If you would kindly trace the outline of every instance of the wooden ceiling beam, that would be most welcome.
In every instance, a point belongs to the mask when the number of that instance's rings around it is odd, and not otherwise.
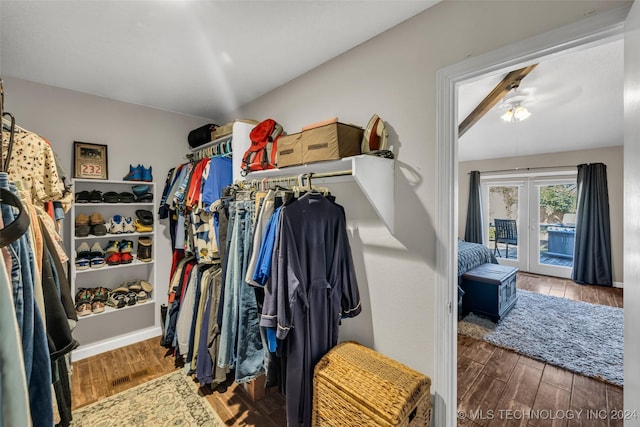
[[[509,72],[478,105],[460,124],[458,130],[458,139],[462,136],[494,106],[514,87],[519,85],[522,79],[528,75],[538,64],[534,64],[523,68]]]

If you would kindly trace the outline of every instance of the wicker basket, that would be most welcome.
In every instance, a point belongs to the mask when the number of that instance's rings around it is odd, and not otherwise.
[[[431,416],[430,401],[430,378],[368,348],[354,342],[344,342],[333,348],[316,365],[314,375],[313,408],[312,420],[314,426],[358,427],[367,426],[375,427],[390,426],[416,427],[429,425]]]

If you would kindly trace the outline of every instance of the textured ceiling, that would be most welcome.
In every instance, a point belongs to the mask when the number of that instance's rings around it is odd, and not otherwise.
[[[45,1],[1,0],[0,5],[1,43],[0,74],[156,108],[211,118],[233,110],[430,7],[438,1],[409,0],[360,1],[191,1],[187,0],[163,1]]]
[[[530,92],[533,99],[525,105],[532,114],[527,120],[517,123],[506,123],[499,118],[505,111],[499,103],[493,108],[459,140],[459,161],[519,156],[612,146],[623,145],[623,39],[544,60],[521,82],[520,89]],[[459,92],[459,123],[463,120],[506,74],[491,76],[461,86]]]

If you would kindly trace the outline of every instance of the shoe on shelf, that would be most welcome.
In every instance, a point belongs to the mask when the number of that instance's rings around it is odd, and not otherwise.
[[[121,254],[124,253],[130,253],[130,255],[133,251],[133,242],[129,240],[122,240],[118,245],[118,249]]]
[[[146,192],[148,193],[144,193],[137,196],[136,201],[139,203],[149,203],[153,202],[153,194],[150,192]]]
[[[141,223],[139,219],[135,219],[134,221],[134,225],[136,229],[136,231],[140,233],[151,232],[153,231],[153,227],[150,225],[145,225]]]
[[[98,224],[90,226],[90,234],[97,236],[103,236],[107,234],[107,229],[105,225],[103,224]]]
[[[125,294],[128,292],[129,292],[129,282],[124,282],[120,284],[117,287],[112,290],[112,292],[116,293],[120,293]]]
[[[124,217],[123,220],[123,233],[133,233],[137,230],[136,229],[134,225],[132,217]]]
[[[119,252],[115,252],[110,254],[106,257],[105,261],[108,265],[112,266],[121,264],[121,256]]]
[[[105,305],[108,299],[109,289],[103,287],[99,287],[94,289],[92,301],[91,303],[92,311],[95,314],[103,312],[105,309]]]
[[[93,296],[93,290],[89,288],[80,288],[76,294],[75,297],[75,302],[76,304],[85,303],[91,303]]]
[[[123,217],[120,215],[115,215],[110,219],[109,226],[109,232],[112,234],[119,234],[123,233]]]
[[[136,303],[138,304],[142,304],[147,302],[148,295],[147,294],[144,290],[139,290],[136,294]]]
[[[98,242],[95,242],[91,248],[90,255],[90,268],[102,268],[105,264],[105,254],[102,248]]]
[[[120,254],[120,263],[123,264],[128,264],[132,263],[134,258],[132,254],[130,253],[125,252]]]
[[[105,254],[109,255],[110,254],[115,252],[116,253],[120,252],[119,245],[120,243],[117,241],[109,241],[107,245],[104,249]]]
[[[127,286],[129,290],[134,291],[138,291],[142,290],[142,287],[139,280],[134,281],[126,282],[126,286]]]
[[[102,192],[97,190],[94,190],[89,193],[89,202],[92,203],[101,203],[102,201]]]
[[[90,259],[88,258],[76,258],[75,261],[75,266],[77,271],[86,270],[90,268]]]
[[[132,186],[132,191],[136,196],[140,196],[150,191],[150,188],[148,184],[138,184]]]
[[[95,212],[90,215],[89,220],[89,224],[92,225],[104,224],[106,222],[105,221],[102,215],[98,212]]]
[[[138,240],[137,257],[139,261],[148,262],[152,261],[152,239],[149,237],[140,237]]]
[[[129,172],[123,179],[123,180],[128,181],[141,181],[142,179],[142,171],[143,167],[140,165],[134,167],[131,165],[129,165]]]
[[[135,201],[135,197],[133,193],[127,192],[122,192],[118,194],[118,198],[120,203],[134,203]]]
[[[89,258],[91,254],[90,255],[91,249],[88,243],[86,242],[82,242],[76,249],[76,256],[79,258]]]
[[[106,304],[111,307],[118,309],[122,308],[126,306],[126,293],[122,292],[118,292],[114,291],[109,292],[109,295]]]
[[[117,193],[113,191],[109,191],[109,192],[104,193],[103,197],[102,195],[103,202],[108,203],[117,203],[119,202],[119,198],[118,193]]]
[[[137,292],[133,291],[130,291],[126,293],[126,302],[128,306],[132,306],[136,304],[137,300]]]
[[[148,294],[152,292],[153,288],[152,284],[145,280],[139,280],[140,285],[142,289],[143,290],[148,293]]]
[[[75,237],[85,237],[89,236],[91,229],[92,228],[88,225],[79,225],[75,226]]]
[[[151,166],[147,169],[142,166],[141,176],[141,180],[147,182],[151,182],[153,181],[152,172],[152,168]]]
[[[78,203],[89,203],[89,191],[81,191],[75,194],[75,202]]]
[[[140,223],[144,225],[153,225],[154,221],[154,217],[152,212],[148,210],[144,209],[139,209],[135,211],[136,216]]]
[[[88,215],[80,213],[80,214],[77,215],[75,219],[75,224],[76,226],[83,225],[89,225],[89,223],[90,219]]]
[[[87,316],[88,315],[92,313],[92,307],[91,303],[88,303],[84,302],[82,303],[77,303],[75,306],[76,312],[79,317]]]

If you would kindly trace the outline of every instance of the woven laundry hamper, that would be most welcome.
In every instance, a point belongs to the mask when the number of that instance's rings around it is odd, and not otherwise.
[[[400,363],[355,342],[343,342],[332,349],[319,361],[314,370],[313,409],[312,418],[313,426],[357,427],[368,426],[382,427],[387,426],[417,427],[428,426],[431,418],[430,397],[430,378]]]

